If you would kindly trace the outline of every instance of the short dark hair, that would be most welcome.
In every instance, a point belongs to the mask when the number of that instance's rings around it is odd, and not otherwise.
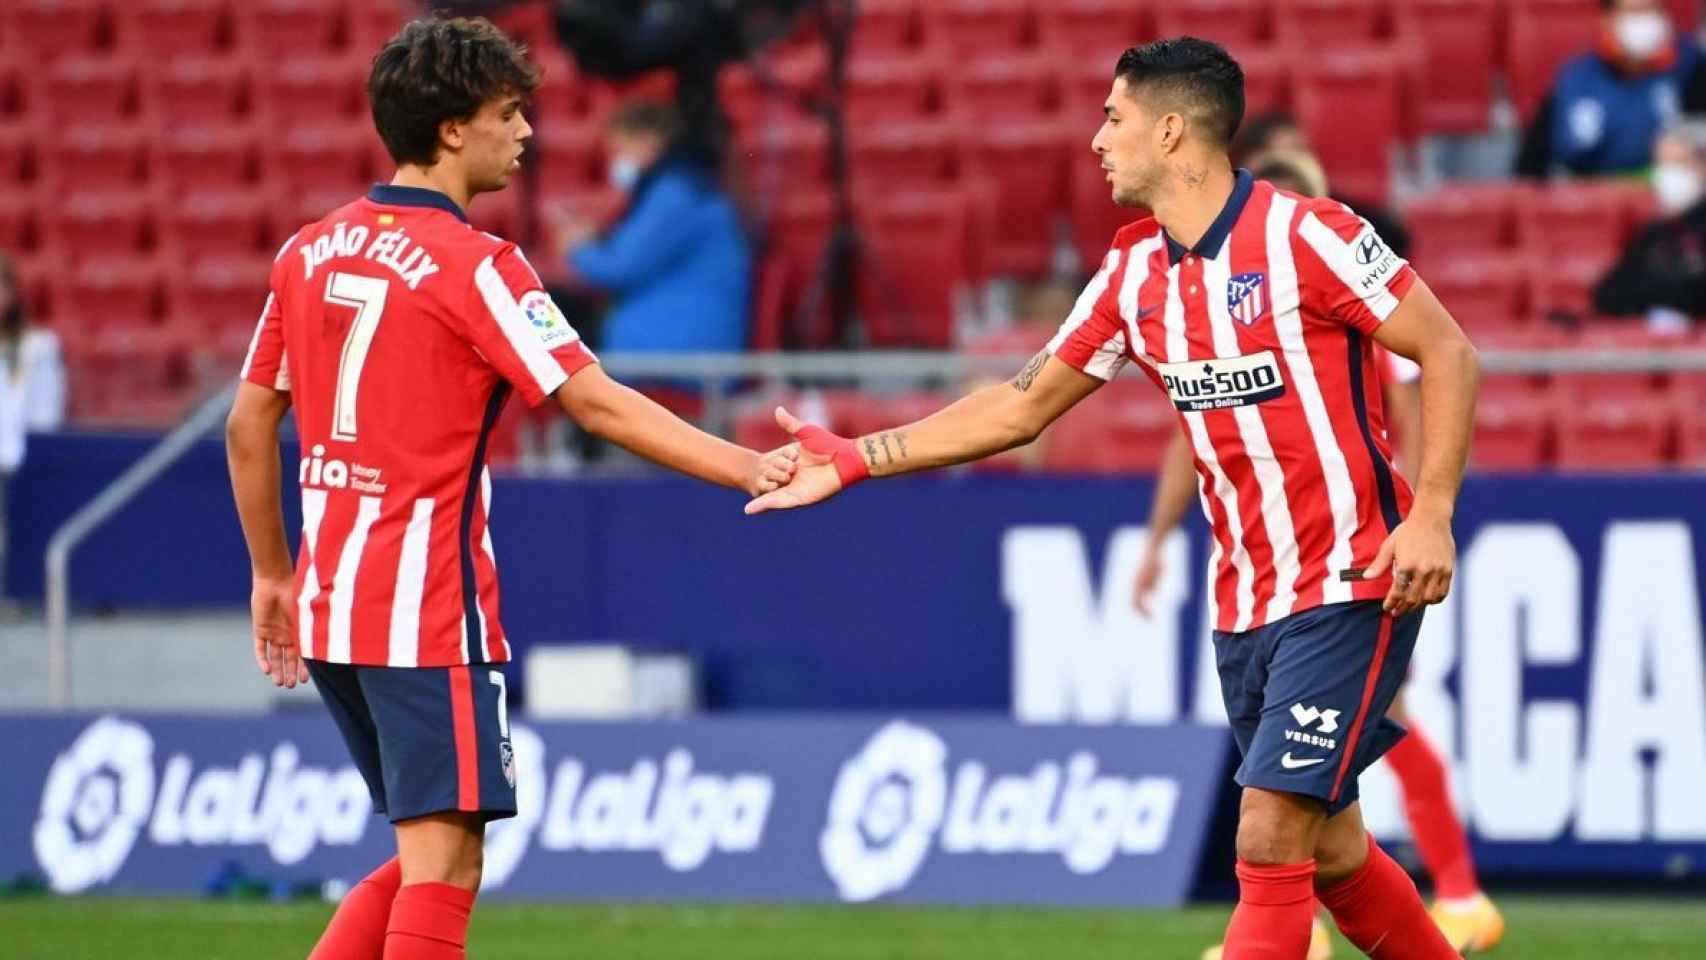
[[[540,74],[526,58],[526,46],[516,43],[485,18],[418,19],[404,26],[373,58],[367,89],[375,126],[394,162],[429,165],[436,161],[441,123],[471,118],[486,103],[509,92],[528,97],[539,86]]]
[[[1267,151],[1280,131],[1288,129],[1301,129],[1298,119],[1290,112],[1280,108],[1272,108],[1255,114],[1242,124],[1231,145],[1230,152],[1235,163],[1241,165],[1250,158]]]
[[[1205,134],[1220,147],[1229,146],[1242,120],[1245,106],[1243,71],[1222,46],[1211,41],[1186,36],[1160,40],[1128,49],[1119,58],[1115,72],[1116,78],[1124,78],[1134,97],[1139,86],[1160,95],[1170,106],[1177,105],[1201,123]]]
[[[625,103],[618,107],[612,115],[609,124],[610,129],[629,134],[653,134],[672,140],[680,127],[676,111],[669,105],[655,100],[640,99]]]

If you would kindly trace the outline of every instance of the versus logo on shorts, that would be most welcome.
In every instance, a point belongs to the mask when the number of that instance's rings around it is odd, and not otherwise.
[[[1158,365],[1157,369],[1168,392],[1178,409],[1189,412],[1234,408],[1268,401],[1284,395],[1285,387],[1278,363],[1271,350],[1245,356],[1186,361]]]

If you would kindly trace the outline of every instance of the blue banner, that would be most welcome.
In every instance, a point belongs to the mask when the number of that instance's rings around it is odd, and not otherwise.
[[[1194,880],[1228,747],[1225,731],[1199,727],[1132,729],[1016,726],[1000,720],[952,717],[871,719],[781,716],[647,724],[515,724],[509,731],[515,749],[519,814],[488,829],[485,879],[487,891],[556,899],[785,901],[1170,906],[1182,903]],[[55,891],[195,892],[232,868],[288,886],[354,881],[395,851],[392,831],[378,816],[328,717],[279,717],[0,717],[7,773],[0,785],[0,878],[39,872]]]

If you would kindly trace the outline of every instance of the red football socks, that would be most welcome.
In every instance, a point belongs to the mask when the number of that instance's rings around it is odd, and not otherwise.
[[[1375,842],[1370,835],[1367,861],[1361,870],[1349,879],[1319,893],[1320,900],[1331,912],[1339,928],[1354,946],[1376,960],[1455,960],[1461,955],[1452,948],[1429,915],[1411,878]]]
[[[1446,765],[1433,745],[1414,728],[1385,756],[1400,783],[1405,808],[1419,855],[1433,881],[1435,896],[1445,900],[1471,897],[1480,891],[1465,832],[1452,806]]]
[[[402,887],[393,902],[382,960],[464,960],[468,921],[476,896],[474,892],[453,885],[441,883],[416,883]]]
[[[1224,944],[1223,960],[1304,960],[1309,946],[1315,898],[1313,887],[1315,862],[1311,860],[1301,864],[1259,865],[1239,861],[1236,868],[1240,891],[1240,899],[1229,924]]]
[[[380,960],[393,901],[401,884],[401,871],[398,858],[392,857],[357,884],[346,894],[322,936],[309,956],[309,960]]]

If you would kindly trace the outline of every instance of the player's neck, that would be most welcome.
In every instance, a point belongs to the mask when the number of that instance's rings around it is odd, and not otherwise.
[[[391,185],[432,190],[446,195],[464,211],[468,209],[473,195],[464,178],[447,168],[447,164],[439,163],[430,168],[407,164],[399,167],[391,181]]]
[[[1183,160],[1170,179],[1168,192],[1154,203],[1152,211],[1157,221],[1174,241],[1188,249],[1194,247],[1221,213],[1233,192],[1236,179],[1229,162],[1223,156],[1211,161]]]

